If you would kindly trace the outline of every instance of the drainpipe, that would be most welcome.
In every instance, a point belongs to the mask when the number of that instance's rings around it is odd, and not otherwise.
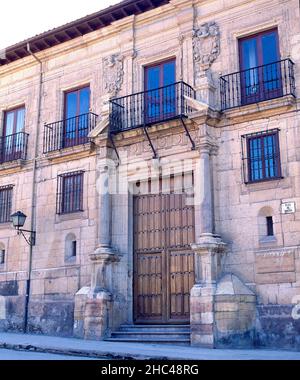
[[[38,149],[39,134],[40,130],[41,108],[42,91],[43,75],[43,71],[42,62],[31,50],[29,42],[27,48],[28,53],[37,61],[40,67],[39,78],[38,104],[36,129],[34,147],[33,168],[32,181],[32,185],[31,212],[31,231],[36,231],[36,173],[37,169]],[[24,316],[24,333],[28,333],[28,317],[29,311],[30,291],[31,287],[32,267],[33,247],[31,244],[30,248],[28,260],[28,277],[26,283],[25,313]]]

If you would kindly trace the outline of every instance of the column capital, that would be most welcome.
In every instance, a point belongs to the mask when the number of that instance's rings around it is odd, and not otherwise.
[[[107,156],[108,157],[104,157],[98,160],[97,165],[97,171],[101,174],[109,174],[110,170],[112,169],[116,169],[117,166],[115,161],[111,158]]]
[[[218,151],[219,148],[216,142],[212,141],[208,139],[203,139],[198,146],[199,150],[201,156],[202,152],[203,154],[216,155]]]

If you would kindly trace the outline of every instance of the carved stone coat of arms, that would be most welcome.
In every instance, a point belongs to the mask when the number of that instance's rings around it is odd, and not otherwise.
[[[123,58],[121,54],[114,54],[103,59],[103,75],[104,87],[107,92],[112,96],[116,96],[120,90],[123,82],[124,73],[123,64]]]
[[[196,64],[196,73],[202,70],[204,71],[210,68],[211,64],[216,60],[220,53],[220,35],[219,26],[214,22],[209,22],[204,24],[203,24],[198,28],[193,31],[193,48],[194,60]]]

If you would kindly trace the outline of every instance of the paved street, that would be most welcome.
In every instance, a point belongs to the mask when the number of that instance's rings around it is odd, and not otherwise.
[[[77,354],[81,354],[85,356],[111,359],[164,359],[175,360],[173,359],[192,360],[300,360],[300,352],[280,350],[260,349],[239,349],[235,350],[231,349],[218,349],[214,350],[210,349],[185,346],[132,343],[124,343],[82,340],[73,338],[65,338],[45,336],[2,333],[0,333],[0,348],[5,349],[12,349],[16,348],[31,349],[29,353],[18,352],[13,354],[26,359],[30,359],[37,355],[44,358],[57,357],[57,354],[62,354],[64,359],[68,353],[72,355]],[[41,354],[33,353],[32,350],[36,350],[42,352]],[[69,355],[66,359],[70,360]]]
[[[42,353],[19,351],[0,349],[0,360],[101,360],[99,359],[95,359],[75,356],[59,355],[50,354],[46,353]]]

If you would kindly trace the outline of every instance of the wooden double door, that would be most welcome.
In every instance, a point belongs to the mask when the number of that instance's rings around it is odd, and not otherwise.
[[[134,200],[134,315],[135,323],[145,324],[189,323],[190,317],[190,291],[194,283],[194,255],[189,245],[194,241],[194,207],[191,203],[190,195],[186,194],[185,190],[174,189],[175,182],[173,178],[169,191],[160,191],[156,194],[135,195]]]

